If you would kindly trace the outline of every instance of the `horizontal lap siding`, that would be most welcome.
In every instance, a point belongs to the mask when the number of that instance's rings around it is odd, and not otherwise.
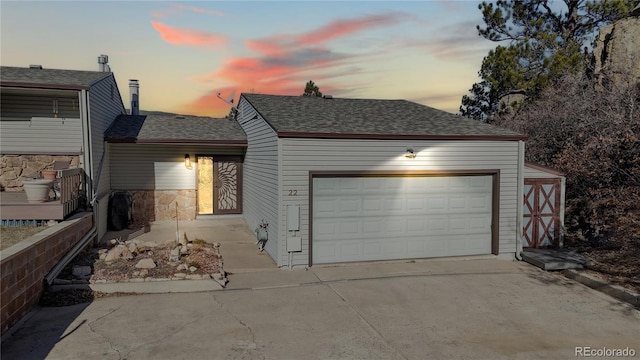
[[[260,119],[251,119],[256,115],[256,111],[245,101],[241,101],[238,121],[247,135],[248,147],[243,166],[243,212],[246,222],[252,229],[256,228],[263,218],[268,224],[268,234],[269,238],[265,246],[267,253],[276,261],[278,265],[282,266],[283,258],[278,258],[278,183],[279,179],[278,158],[278,139],[275,133],[268,124]]]
[[[114,190],[169,190],[196,189],[197,154],[208,155],[242,155],[242,148],[226,147],[204,147],[176,145],[158,145],[109,143],[111,164],[111,185]],[[187,169],[184,165],[184,154],[190,154],[193,169]]]
[[[303,243],[303,252],[294,254],[294,265],[307,265],[309,253],[309,171],[395,171],[448,170],[500,170],[499,249],[500,254],[515,252],[516,232],[517,197],[517,183],[518,141],[451,141],[373,140],[305,139],[288,139],[281,139],[282,163],[282,184],[279,190],[282,197],[280,235],[283,239],[286,235],[285,220],[286,205],[300,204],[301,208],[300,226]],[[407,148],[412,148],[417,155],[416,159],[408,159],[404,157]],[[280,255],[283,259],[287,256],[285,244],[282,244]],[[295,190],[298,196],[289,196],[290,190]]]
[[[29,121],[0,121],[0,152],[3,154],[50,154],[54,155],[75,154],[82,154],[82,127],[80,118],[52,118],[34,118]]]
[[[93,172],[93,190],[98,202],[98,219],[97,223],[98,231],[98,238],[102,238],[107,229],[107,205],[111,189],[109,160],[105,145],[104,136],[104,132],[112,123],[118,115],[125,113],[124,106],[113,75],[113,74],[92,85],[88,92],[89,112],[90,110],[89,118],[91,130],[91,157]]]

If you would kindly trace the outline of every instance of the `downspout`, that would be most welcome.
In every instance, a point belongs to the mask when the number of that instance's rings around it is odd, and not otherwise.
[[[94,198],[93,173],[93,163],[91,158],[92,152],[91,129],[89,116],[90,112],[87,90],[81,90],[81,103],[84,108],[83,110],[84,120],[82,124],[83,126],[83,145],[84,149],[83,153],[84,163],[83,165],[87,181],[85,181],[87,187],[86,190],[86,195],[90,205],[93,206]]]
[[[96,237],[97,233],[96,217],[94,211],[93,216],[93,223],[92,227],[86,235],[72,247],[72,249],[65,254],[61,259],[50,271],[44,278],[45,284],[50,287],[61,271],[84,249],[90,241]]]
[[[515,256],[518,261],[522,261],[522,256],[521,254],[523,250],[522,244],[523,226],[523,208],[524,186],[524,157],[525,145],[523,140],[518,140],[518,159],[517,182],[517,200],[516,204],[517,208],[516,231],[516,251]]]
[[[85,120],[82,124],[85,131],[83,131],[84,161],[84,169],[88,174],[89,182],[91,182],[90,187],[87,191],[87,198],[90,199],[90,204],[93,208],[92,217],[92,226],[88,233],[73,246],[50,271],[44,278],[46,285],[50,286],[59,274],[86,246],[89,242],[97,236],[97,222],[98,216],[97,212],[99,211],[95,197],[93,182],[93,169],[91,157],[91,128],[89,118],[89,104],[86,90],[81,90],[81,106],[84,106],[84,112]]]

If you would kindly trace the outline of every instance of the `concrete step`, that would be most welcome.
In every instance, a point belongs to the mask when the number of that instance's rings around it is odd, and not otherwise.
[[[552,271],[572,269],[583,269],[586,263],[585,259],[577,253],[563,249],[525,249],[522,253],[523,260],[546,271]]]

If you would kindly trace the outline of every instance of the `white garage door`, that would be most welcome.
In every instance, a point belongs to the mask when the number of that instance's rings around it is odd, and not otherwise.
[[[313,227],[312,248],[313,264],[326,263],[377,260],[491,254],[492,176],[426,176],[422,177],[314,177],[313,182]]]

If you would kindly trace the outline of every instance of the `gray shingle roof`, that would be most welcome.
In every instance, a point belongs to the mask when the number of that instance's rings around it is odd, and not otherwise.
[[[242,94],[242,98],[247,100],[281,137],[335,137],[408,138],[493,138],[516,139],[525,138],[521,134],[409,101],[403,100],[352,99],[340,98],[327,99],[310,97],[255,94]]]
[[[236,121],[216,118],[169,114],[152,114],[148,115],[119,115],[114,122],[105,132],[105,139],[110,142],[167,143],[192,143],[213,144],[246,145],[246,135]]]
[[[87,71],[52,69],[44,69],[2,66],[0,69],[0,83],[4,86],[22,86],[44,88],[59,88],[86,89],[96,82],[113,74],[109,72]]]

